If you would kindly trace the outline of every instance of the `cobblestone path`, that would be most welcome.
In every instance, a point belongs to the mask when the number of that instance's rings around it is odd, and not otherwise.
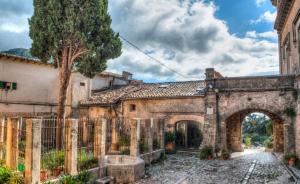
[[[244,183],[251,184],[263,184],[267,183],[272,184],[289,184],[296,183],[291,180],[291,176],[284,166],[277,160],[275,156],[270,153],[257,150],[255,151],[246,151],[245,153],[233,154],[233,159],[226,161],[217,160],[207,161],[202,161],[192,155],[176,155],[168,156],[167,160],[160,164],[154,164],[146,169],[146,177],[138,182],[136,184],[240,184]],[[245,176],[248,174],[250,167],[254,164],[255,166],[248,180],[244,180]]]

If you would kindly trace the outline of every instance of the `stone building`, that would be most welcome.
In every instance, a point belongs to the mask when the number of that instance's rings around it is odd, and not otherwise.
[[[278,32],[280,63],[280,74],[294,74],[296,77],[295,86],[299,92],[300,86],[300,82],[299,78],[300,70],[300,0],[271,0],[273,5],[277,8],[277,15],[275,23],[275,28]],[[297,115],[295,124],[296,146],[296,150],[299,156],[300,154],[300,102],[298,99],[297,106]]]
[[[17,115],[48,115],[55,114],[57,105],[58,93],[58,70],[50,64],[44,64],[38,60],[25,58],[17,56],[5,54],[0,54],[0,116]],[[80,100],[89,98],[91,94],[94,90],[105,88],[109,88],[113,86],[124,85],[128,84],[132,77],[132,74],[125,72],[121,75],[108,72],[104,72],[97,75],[92,79],[87,78],[77,72],[73,72],[67,96],[67,105],[66,109],[68,114],[76,114]]]

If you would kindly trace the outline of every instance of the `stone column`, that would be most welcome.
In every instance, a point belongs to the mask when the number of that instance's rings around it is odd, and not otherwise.
[[[131,122],[131,134],[130,155],[133,156],[138,156],[139,154],[139,149],[140,133],[140,127],[141,119],[137,118],[136,119],[132,119]]]
[[[36,183],[40,183],[40,178],[41,158],[41,130],[42,120],[36,120],[30,119],[26,120],[26,137],[25,158],[25,183],[31,183],[35,184]]]
[[[295,150],[295,143],[294,130],[293,125],[292,125],[289,123],[285,123],[284,126],[284,153],[290,152],[294,152]]]
[[[159,126],[159,131],[160,141],[160,145],[161,149],[165,149],[165,139],[164,141],[165,126],[164,119],[160,119],[159,122],[160,123]]]
[[[107,120],[103,118],[101,118],[97,121],[95,121],[95,125],[94,132],[95,130],[94,137],[94,157],[100,159],[102,159],[106,154],[106,138]]]
[[[88,144],[89,133],[88,128],[88,120],[87,118],[83,118],[82,127],[83,145],[85,148]]]
[[[117,125],[116,126],[117,122],[116,123],[117,119],[116,118],[112,118],[112,123],[111,121],[112,125],[112,137],[111,135],[112,139],[112,150],[115,151],[117,150],[117,129],[116,131]]]
[[[18,164],[18,139],[19,141],[18,134],[18,119],[16,118],[8,118],[7,127],[7,131],[6,150],[6,166],[7,166],[12,169],[16,169]]]
[[[147,151],[152,152],[153,150],[153,134],[154,124],[154,120],[152,117],[150,120],[150,125],[146,127],[148,127],[148,130],[146,130],[148,135],[148,144],[149,150]]]
[[[5,118],[0,118],[0,160],[4,159],[3,158],[3,152],[4,138],[5,121]]]
[[[67,119],[65,123],[65,164],[64,162],[65,168],[65,172],[72,175],[76,175],[77,173],[77,148],[78,130],[78,120],[74,119]]]

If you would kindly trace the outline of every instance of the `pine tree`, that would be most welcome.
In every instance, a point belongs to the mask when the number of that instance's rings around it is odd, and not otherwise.
[[[63,118],[65,111],[66,95],[72,70],[76,70],[88,77],[92,77],[96,74],[106,69],[106,61],[118,57],[121,53],[121,42],[118,35],[111,28],[111,19],[108,13],[108,0],[34,0],[34,13],[29,21],[30,29],[30,36],[33,41],[31,51],[32,55],[40,58],[44,63],[53,62],[54,66],[58,67],[59,71],[59,82],[60,86],[57,115],[59,119]]]

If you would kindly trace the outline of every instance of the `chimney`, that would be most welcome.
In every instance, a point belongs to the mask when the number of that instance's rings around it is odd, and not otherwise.
[[[125,78],[127,80],[132,80],[133,74],[129,72],[125,71],[123,71],[122,74],[123,78]]]
[[[206,80],[215,79],[223,78],[223,76],[218,72],[214,70],[216,69],[212,68],[207,68],[205,74],[206,76]]]

